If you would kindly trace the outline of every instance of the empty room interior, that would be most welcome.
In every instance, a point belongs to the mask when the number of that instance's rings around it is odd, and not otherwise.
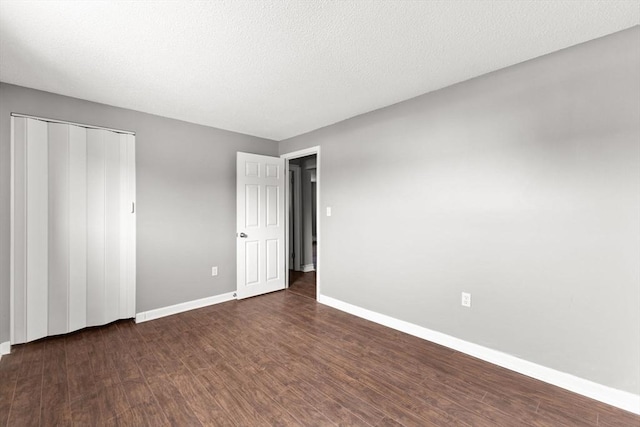
[[[90,425],[175,426],[347,425],[360,426],[640,426],[640,1],[519,1],[279,0],[249,1],[0,1],[0,426]]]

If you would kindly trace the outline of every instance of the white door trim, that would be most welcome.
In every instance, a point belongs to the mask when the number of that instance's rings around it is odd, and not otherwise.
[[[14,299],[14,290],[15,270],[14,263],[15,255],[14,244],[16,236],[15,235],[15,199],[16,195],[15,188],[15,139],[14,135],[15,131],[15,123],[13,115],[11,117],[11,127],[10,168],[10,249],[10,293],[9,297],[10,309],[10,343],[15,343],[14,332],[14,318],[15,314]]]
[[[317,249],[316,272],[316,301],[321,293],[321,256],[322,252],[321,247],[322,243],[321,232],[321,224],[322,220],[321,213],[322,200],[321,191],[321,146],[315,146],[279,155],[285,160],[285,173],[287,177],[289,173],[289,160],[316,154],[316,221]],[[290,250],[289,245],[289,211],[285,210],[286,214],[285,233],[286,233],[285,240],[287,254]],[[289,257],[285,257],[286,288],[289,286]],[[289,200],[290,184],[287,178],[285,185],[286,198]]]

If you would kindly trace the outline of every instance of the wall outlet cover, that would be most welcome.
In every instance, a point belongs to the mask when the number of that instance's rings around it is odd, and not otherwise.
[[[461,305],[465,307],[471,307],[471,295],[470,293],[462,292],[461,297]]]

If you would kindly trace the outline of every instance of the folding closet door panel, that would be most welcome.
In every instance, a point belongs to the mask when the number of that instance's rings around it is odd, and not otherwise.
[[[31,341],[50,335],[62,334],[90,326],[102,325],[121,318],[132,318],[135,314],[135,214],[133,210],[135,199],[135,140],[134,135],[28,118],[12,117],[12,220],[11,235],[12,343],[17,344]]]
[[[27,340],[31,341],[47,336],[48,310],[48,123],[39,120],[28,119],[26,144],[27,164],[26,178],[27,182],[27,234],[26,238],[27,254],[26,300],[28,308],[26,317]]]
[[[131,269],[135,280],[135,263],[131,261],[135,258],[135,193],[130,191],[135,189],[135,171],[133,167],[134,163],[134,136],[127,134],[119,134],[120,165],[120,217],[121,235],[119,251],[120,259],[120,286],[119,318],[126,318],[135,316],[135,282],[131,282]]]
[[[27,303],[26,286],[26,258],[26,176],[26,164],[27,156],[26,152],[27,118],[13,117],[12,122],[13,139],[12,140],[13,162],[12,176],[13,186],[12,209],[12,227],[11,231],[12,245],[12,261],[11,278],[13,286],[13,303],[11,316],[13,320],[13,326],[11,332],[11,343],[23,343],[27,341],[26,326]]]
[[[126,138],[126,175],[127,179],[126,190],[127,203],[131,203],[131,211],[124,212],[130,212],[127,216],[127,221],[124,229],[126,234],[127,261],[126,278],[127,300],[126,311],[122,317],[127,318],[135,317],[136,301],[136,217],[137,213],[136,200],[136,171],[135,136],[127,133]]]
[[[95,129],[87,129],[87,284],[87,326],[95,326],[105,323],[104,303],[105,293],[105,155],[105,144],[104,131]]]
[[[87,326],[87,183],[87,129],[82,127],[70,125],[69,130],[69,257],[68,333]]]
[[[105,289],[103,305],[105,323],[119,319],[120,312],[121,268],[120,247],[123,234],[121,230],[121,212],[122,208],[121,191],[120,134],[112,132],[103,131],[105,144],[105,209],[104,213],[105,225]]]
[[[127,317],[135,317],[136,309],[136,281],[137,267],[136,258],[137,250],[136,229],[137,207],[136,178],[136,155],[135,136],[130,134],[127,137],[127,179],[128,195],[134,205],[132,213],[129,217],[127,225],[128,254],[127,258],[128,262],[127,271],[127,288],[128,292]]]
[[[49,136],[48,167],[49,176],[48,185],[48,273],[49,280],[48,287],[49,296],[48,301],[48,335],[56,335],[68,332],[68,318],[69,302],[68,295],[70,254],[69,249],[70,220],[69,197],[69,125],[49,122],[48,127]]]

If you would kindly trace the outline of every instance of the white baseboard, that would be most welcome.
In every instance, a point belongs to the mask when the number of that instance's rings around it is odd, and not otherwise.
[[[438,332],[404,321],[366,309],[323,295],[318,295],[318,302],[388,327],[447,347],[519,373],[628,411],[640,415],[640,395],[616,389],[521,359],[517,357]]]
[[[11,348],[10,341],[7,341],[5,342],[0,343],[0,359],[1,359],[3,355],[11,354],[10,353]]]
[[[223,294],[186,302],[147,311],[136,314],[135,319],[136,323],[139,323],[152,320],[195,309],[217,304],[236,299],[234,295],[235,291]]]
[[[310,272],[315,271],[315,269],[314,264],[307,264],[301,266],[302,271],[306,273],[306,272]]]

